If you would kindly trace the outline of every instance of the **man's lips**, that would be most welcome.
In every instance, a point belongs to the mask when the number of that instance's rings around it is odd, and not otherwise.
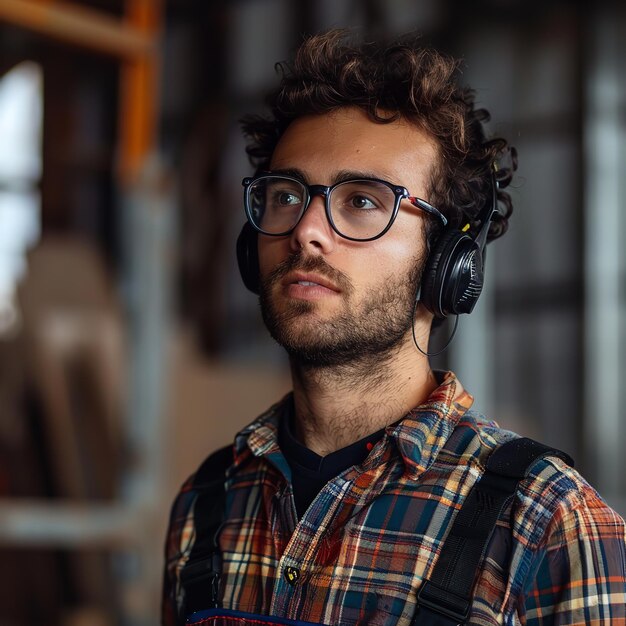
[[[337,293],[341,292],[341,290],[337,285],[327,278],[319,274],[306,272],[290,272],[283,278],[282,282],[283,286],[288,287],[292,285],[296,285],[310,288],[321,287]]]
[[[348,276],[331,266],[321,256],[304,256],[301,251],[290,256],[278,264],[262,281],[262,290],[268,296],[271,291],[278,288],[289,298],[310,300],[338,296],[350,297],[353,291],[353,286]]]

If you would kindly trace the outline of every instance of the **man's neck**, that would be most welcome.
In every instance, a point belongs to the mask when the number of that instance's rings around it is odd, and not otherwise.
[[[349,445],[378,430],[401,419],[414,407],[424,402],[436,387],[437,383],[426,357],[420,354],[412,343],[406,342],[390,355],[382,358],[376,364],[370,359],[366,362],[353,362],[339,366],[320,368],[304,367],[295,362],[291,362],[296,420],[296,435],[302,444],[318,454],[323,456]]]

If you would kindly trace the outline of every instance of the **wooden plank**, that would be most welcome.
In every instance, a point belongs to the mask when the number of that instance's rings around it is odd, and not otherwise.
[[[40,2],[36,0],[1,0],[0,5],[0,20],[34,32],[91,50],[123,58],[136,58],[153,54],[154,40],[147,34],[103,12],[59,1]]]

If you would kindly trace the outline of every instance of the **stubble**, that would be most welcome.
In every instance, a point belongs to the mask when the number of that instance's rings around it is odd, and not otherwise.
[[[349,368],[374,374],[373,369],[392,357],[411,329],[413,322],[414,303],[424,264],[421,258],[414,259],[409,269],[404,268],[371,289],[357,300],[354,287],[346,275],[332,267],[321,257],[305,257],[300,253],[296,253],[278,265],[261,283],[260,302],[264,321],[271,335],[287,352],[292,363],[305,369]],[[295,299],[283,300],[279,309],[276,302],[276,293],[281,287],[280,281],[288,273],[295,270],[318,273],[330,280],[340,288],[343,305],[337,314],[327,319],[320,319],[315,316],[316,303]]]

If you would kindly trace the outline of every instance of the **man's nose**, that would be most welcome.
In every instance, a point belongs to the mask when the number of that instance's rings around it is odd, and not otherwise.
[[[328,252],[332,247],[334,240],[334,232],[327,218],[325,205],[326,199],[326,195],[324,191],[312,190],[310,201],[300,221],[292,233],[291,238],[291,243],[292,247],[295,251],[307,247],[311,247],[321,252]]]

